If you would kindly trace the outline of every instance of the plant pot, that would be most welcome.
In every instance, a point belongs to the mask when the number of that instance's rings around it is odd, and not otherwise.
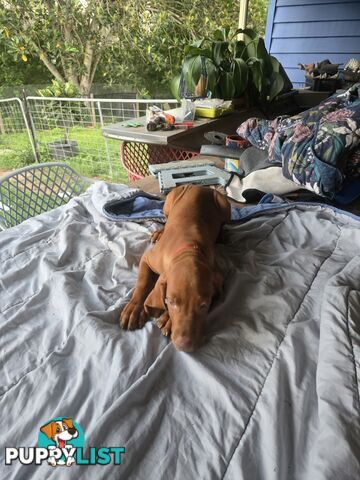
[[[77,156],[79,152],[78,145],[76,141],[57,140],[57,141],[47,144],[48,149],[51,155],[55,159],[63,159],[69,157],[73,157]]]

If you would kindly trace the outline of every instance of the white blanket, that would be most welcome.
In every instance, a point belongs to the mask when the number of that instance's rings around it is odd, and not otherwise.
[[[360,370],[360,220],[321,206],[292,206],[262,213],[242,223],[225,227],[223,243],[217,246],[219,264],[226,277],[224,295],[213,307],[208,320],[208,342],[194,354],[179,353],[153,322],[148,322],[144,329],[132,332],[122,331],[118,325],[119,312],[129,298],[135,282],[140,256],[149,245],[149,232],[157,228],[157,223],[115,223],[102,218],[92,203],[93,186],[85,195],[50,213],[39,216],[0,234],[0,424],[0,479],[101,479],[238,480],[359,479],[360,430],[359,376]],[[86,446],[123,446],[127,449],[120,464],[60,467],[13,464],[4,466],[4,447],[36,446],[40,426],[56,416],[72,417],[84,429]],[[120,187],[102,185],[104,196]]]

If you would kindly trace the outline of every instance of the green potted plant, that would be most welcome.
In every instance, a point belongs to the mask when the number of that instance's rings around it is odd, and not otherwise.
[[[203,97],[209,94],[213,97],[221,98],[225,100],[240,99],[245,93],[249,98],[251,104],[271,101],[285,89],[289,90],[293,87],[284,70],[278,60],[267,52],[263,38],[259,37],[253,29],[240,29],[233,31],[226,27],[213,32],[212,38],[201,39],[186,47],[181,74],[172,81],[172,91],[175,96],[184,96]],[[237,34],[243,34],[243,40],[237,40]]]

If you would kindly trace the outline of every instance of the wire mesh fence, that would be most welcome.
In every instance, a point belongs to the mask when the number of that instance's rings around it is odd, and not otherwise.
[[[23,103],[19,98],[9,98],[7,99],[0,99],[0,169],[5,170],[20,167],[36,161],[36,154],[33,137],[29,127],[29,123],[26,114]]]
[[[125,183],[128,181],[127,173],[120,163],[120,141],[103,137],[101,133],[101,128],[107,125],[143,116],[150,105],[156,105],[166,110],[177,105],[176,100],[109,99],[58,98],[46,97],[26,97],[26,103],[32,129],[35,135],[37,151],[42,162],[49,161],[65,161],[83,176],[108,180]]]

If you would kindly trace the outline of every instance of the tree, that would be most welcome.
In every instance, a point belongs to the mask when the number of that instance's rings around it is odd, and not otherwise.
[[[89,95],[94,79],[103,83],[119,82],[129,84],[138,89],[146,89],[152,91],[163,91],[168,82],[180,68],[183,55],[183,48],[193,39],[205,36],[219,27],[227,25],[237,27],[238,3],[233,0],[159,0],[74,0],[0,0],[0,27],[1,43],[6,44],[6,51],[10,53],[13,59],[21,64],[42,64],[54,79],[62,83],[70,82],[85,96]],[[257,6],[268,3],[264,0],[250,0],[250,17],[259,23],[261,14],[252,17],[252,3],[254,12],[260,11]]]
[[[230,26],[236,29],[238,25],[239,3],[233,0],[193,0],[171,1],[172,11],[164,7],[155,9],[149,7],[153,2],[139,2],[135,0],[127,4],[127,20],[122,27],[118,42],[102,57],[98,74],[97,81],[118,83],[123,81],[141,91],[145,88],[152,96],[169,94],[169,82],[180,70],[184,54],[184,47],[197,39],[211,35],[216,29],[226,26]],[[256,24],[255,29],[261,34],[265,31],[266,13],[268,0],[250,0],[248,20],[250,25]]]
[[[164,4],[159,8],[154,9],[150,6],[156,2],[140,2],[135,0],[129,3],[127,9],[127,20],[122,27],[119,42],[113,45],[111,49],[101,60],[98,81],[110,81],[115,83],[124,82],[129,83],[139,90],[147,89],[152,96],[158,94],[169,95],[169,81],[180,71],[185,46],[200,37],[206,36],[220,26],[230,25],[237,26],[239,9],[237,3],[232,0],[174,0],[170,0],[171,9]]]
[[[267,12],[268,7],[269,3],[269,0],[249,0],[249,5],[247,23],[247,27],[255,29],[260,36],[265,36],[265,31]]]
[[[40,61],[36,61],[28,62],[18,58],[18,55],[14,55],[8,44],[0,34],[0,91],[7,86],[19,86],[31,83],[43,83],[50,82],[51,76],[49,72],[48,73]]]
[[[114,39],[112,28],[115,22],[116,16],[124,16],[123,2],[102,0],[0,0],[0,28],[3,39],[7,42],[9,47],[18,58],[26,62],[31,57],[40,60],[56,80],[63,83],[70,82],[80,90],[81,94],[88,95],[102,54],[111,44]]]

